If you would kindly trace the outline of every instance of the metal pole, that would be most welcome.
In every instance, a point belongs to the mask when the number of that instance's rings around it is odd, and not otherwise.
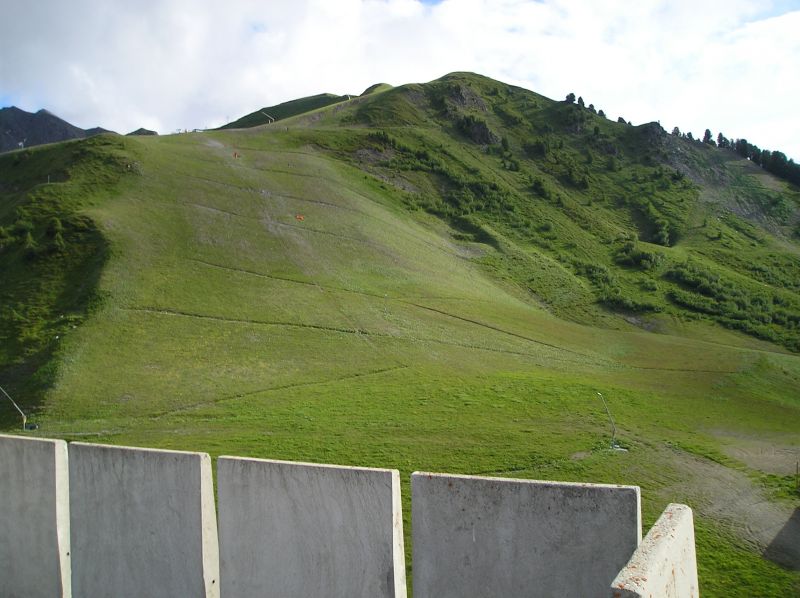
[[[614,421],[604,397],[600,392],[596,392],[601,399],[603,403],[611,424],[612,428],[612,432],[611,449],[616,448],[616,442],[615,438],[616,434],[616,430]]]
[[[23,421],[23,430],[27,429],[26,428],[27,417],[25,414],[11,397],[1,386],[0,390],[4,394],[13,405],[22,417]]]

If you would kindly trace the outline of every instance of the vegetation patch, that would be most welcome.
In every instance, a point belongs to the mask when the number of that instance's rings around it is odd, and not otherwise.
[[[32,398],[34,407],[54,381],[57,366],[52,361],[63,339],[79,326],[100,299],[97,291],[98,281],[109,252],[109,244],[85,210],[112,196],[120,178],[137,172],[137,164],[126,152],[124,142],[108,135],[66,144],[30,149],[0,157],[0,177],[10,185],[3,194],[3,208],[0,223],[0,270],[4,273],[0,293],[0,374],[10,391]]]

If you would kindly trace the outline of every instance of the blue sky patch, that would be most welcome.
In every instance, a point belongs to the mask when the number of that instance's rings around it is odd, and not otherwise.
[[[255,34],[259,34],[267,32],[267,27],[265,23],[261,22],[255,22],[250,24],[250,31]]]

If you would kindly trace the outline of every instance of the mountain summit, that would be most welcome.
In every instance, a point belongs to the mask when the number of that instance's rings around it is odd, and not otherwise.
[[[49,143],[84,138],[103,133],[111,132],[99,127],[85,130],[73,125],[44,109],[31,113],[13,106],[0,109],[0,152]]]
[[[85,137],[85,132],[45,110],[40,110],[35,113],[30,113],[13,106],[0,109],[0,152],[30,146]]]

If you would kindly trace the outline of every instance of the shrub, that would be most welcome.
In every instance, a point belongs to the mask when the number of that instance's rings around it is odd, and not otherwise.
[[[600,286],[611,286],[615,284],[615,280],[612,274],[605,265],[600,264],[575,260],[573,266],[578,274],[585,276],[594,283]]]
[[[659,252],[648,251],[640,248],[636,242],[628,240],[616,252],[615,261],[620,264],[634,266],[646,270],[652,270],[658,268],[664,262],[664,255]]]
[[[653,292],[658,291],[659,287],[656,281],[650,278],[647,278],[641,281],[640,285],[643,290]]]
[[[0,227],[0,249],[13,243],[15,238],[11,231],[4,227]]]
[[[537,195],[545,199],[551,199],[552,194],[549,188],[541,177],[536,177],[531,180],[531,190]]]
[[[611,308],[640,313],[649,312],[662,312],[662,307],[653,303],[645,301],[638,301],[632,298],[623,295],[619,288],[615,288],[610,292],[600,293],[599,302]]]
[[[545,141],[541,140],[536,141],[527,143],[523,145],[523,149],[528,156],[532,158],[542,158],[546,157],[549,149],[548,145]]]

